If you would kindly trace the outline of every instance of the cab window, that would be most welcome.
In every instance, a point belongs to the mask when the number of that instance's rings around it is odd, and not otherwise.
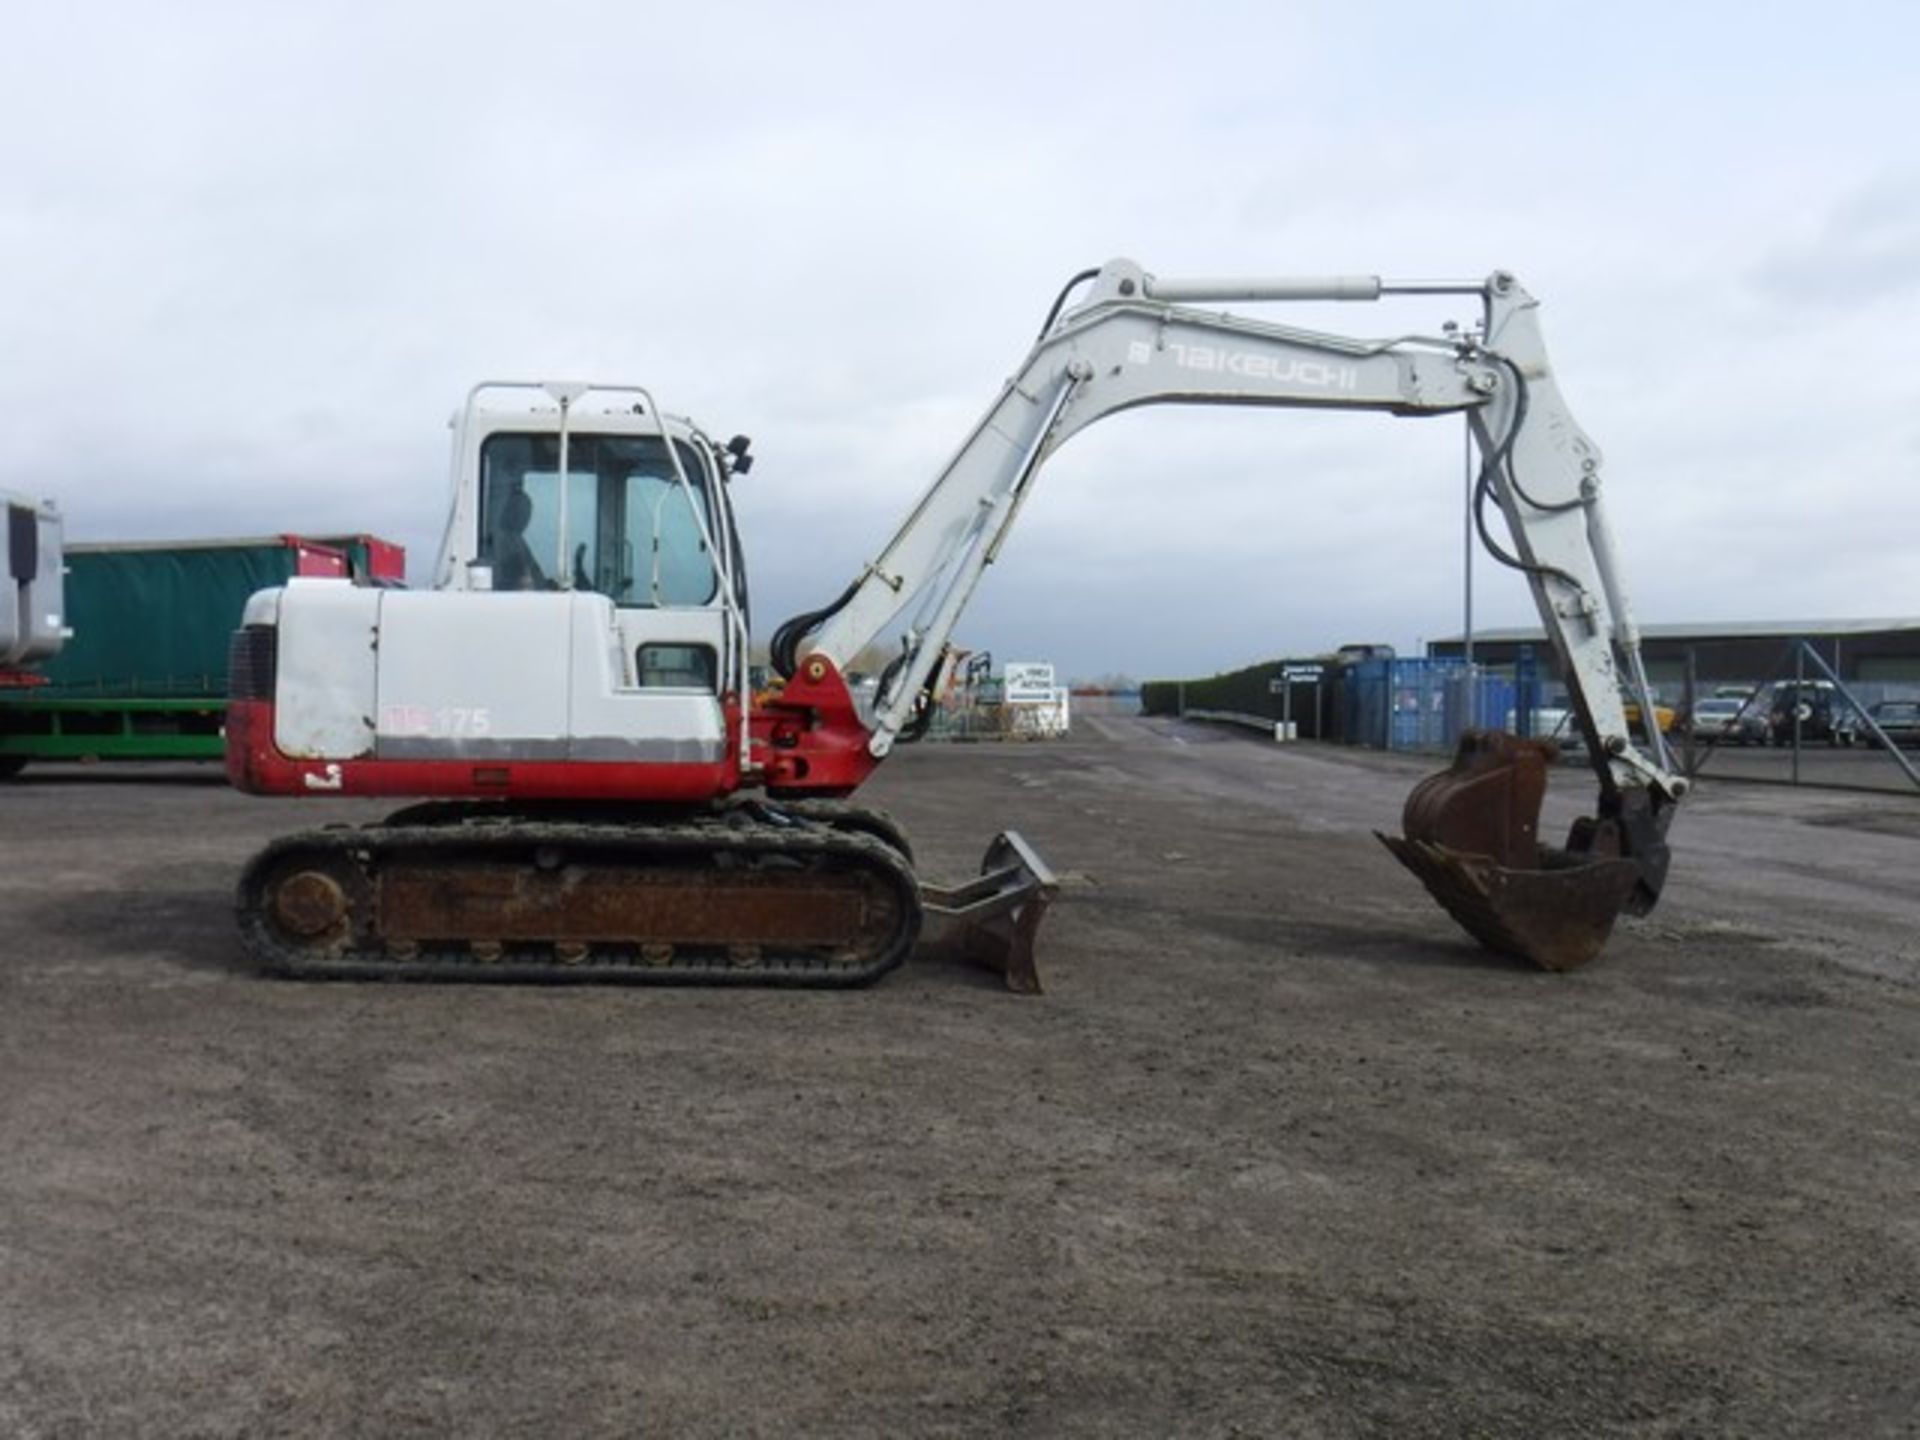
[[[681,486],[662,438],[574,434],[569,440],[565,492],[565,535],[563,539],[558,435],[500,433],[487,438],[481,450],[481,559],[492,566],[495,590],[586,589],[606,594],[621,607],[680,607],[708,605],[718,591],[718,572],[701,534],[701,520],[714,527],[708,472],[692,446],[676,446],[688,484]]]

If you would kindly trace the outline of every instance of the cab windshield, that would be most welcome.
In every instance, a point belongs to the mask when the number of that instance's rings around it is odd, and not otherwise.
[[[581,589],[597,591],[628,607],[700,606],[711,602],[718,589],[718,573],[701,534],[701,519],[714,528],[707,473],[692,446],[675,442],[688,485],[680,485],[663,439],[650,436],[570,435],[567,455],[565,539],[562,535],[559,435],[501,433],[488,438],[481,449],[481,559],[491,565],[495,590]]]

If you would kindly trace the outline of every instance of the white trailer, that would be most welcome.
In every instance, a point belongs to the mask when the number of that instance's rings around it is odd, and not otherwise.
[[[67,634],[64,610],[62,519],[55,504],[0,491],[6,519],[4,549],[0,549],[0,681],[57,654]]]

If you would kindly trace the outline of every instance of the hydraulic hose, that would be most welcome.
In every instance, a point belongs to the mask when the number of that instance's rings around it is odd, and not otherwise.
[[[797,648],[804,638],[851,602],[860,587],[861,581],[856,579],[830,604],[818,610],[804,612],[789,619],[776,629],[769,646],[769,658],[776,672],[784,679],[790,680],[797,668]]]
[[[942,667],[936,665],[928,674],[908,718],[896,734],[896,743],[914,743],[924,738],[930,728],[937,709],[936,687]],[[911,652],[904,650],[882,670],[876,684],[874,701],[876,710],[888,699],[895,678],[911,657]]]
[[[1070,294],[1079,285],[1101,274],[1099,267],[1084,270],[1074,275],[1061,290],[1048,313],[1037,338],[1044,339],[1051,330],[1063,309]]]
[[[1494,450],[1488,455],[1475,485],[1472,510],[1475,529],[1485,549],[1496,562],[1525,574],[1553,576],[1580,593],[1586,589],[1577,578],[1556,567],[1531,564],[1505,550],[1494,539],[1486,522],[1484,511],[1486,498],[1493,490],[1494,478],[1503,471],[1517,496],[1532,508],[1548,513],[1558,513],[1578,508],[1585,503],[1584,499],[1544,504],[1531,497],[1522,487],[1511,460],[1513,446],[1527,417],[1530,402],[1528,386],[1518,367],[1504,356],[1491,355],[1509,374],[1515,387],[1516,402],[1513,418]]]
[[[1490,353],[1489,357],[1502,366],[1509,375],[1515,388],[1516,398],[1515,415],[1497,456],[1498,462],[1504,466],[1509,482],[1518,496],[1534,509],[1546,513],[1560,513],[1577,509],[1586,503],[1582,496],[1567,501],[1550,503],[1537,500],[1524,489],[1511,462],[1511,446],[1524,425],[1530,406],[1530,389],[1518,366],[1505,356]]]
[[[856,579],[835,601],[820,609],[801,613],[786,621],[776,629],[769,645],[769,657],[775,671],[784,679],[791,679],[797,667],[798,649],[805,637],[850,603],[862,583]],[[1039,332],[1039,338],[1044,338],[1056,322],[1073,290],[1101,273],[1099,266],[1080,271],[1072,276],[1056,297]],[[919,728],[924,732],[924,722]]]

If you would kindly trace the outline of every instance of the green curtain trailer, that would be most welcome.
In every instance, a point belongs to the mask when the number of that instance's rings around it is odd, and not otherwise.
[[[72,637],[41,670],[42,685],[0,693],[0,775],[12,774],[31,761],[219,759],[222,755],[228,648],[248,596],[297,576],[350,577],[361,583],[399,584],[404,576],[404,551],[372,536],[278,537],[160,543],[69,544],[66,548],[66,614]]]

